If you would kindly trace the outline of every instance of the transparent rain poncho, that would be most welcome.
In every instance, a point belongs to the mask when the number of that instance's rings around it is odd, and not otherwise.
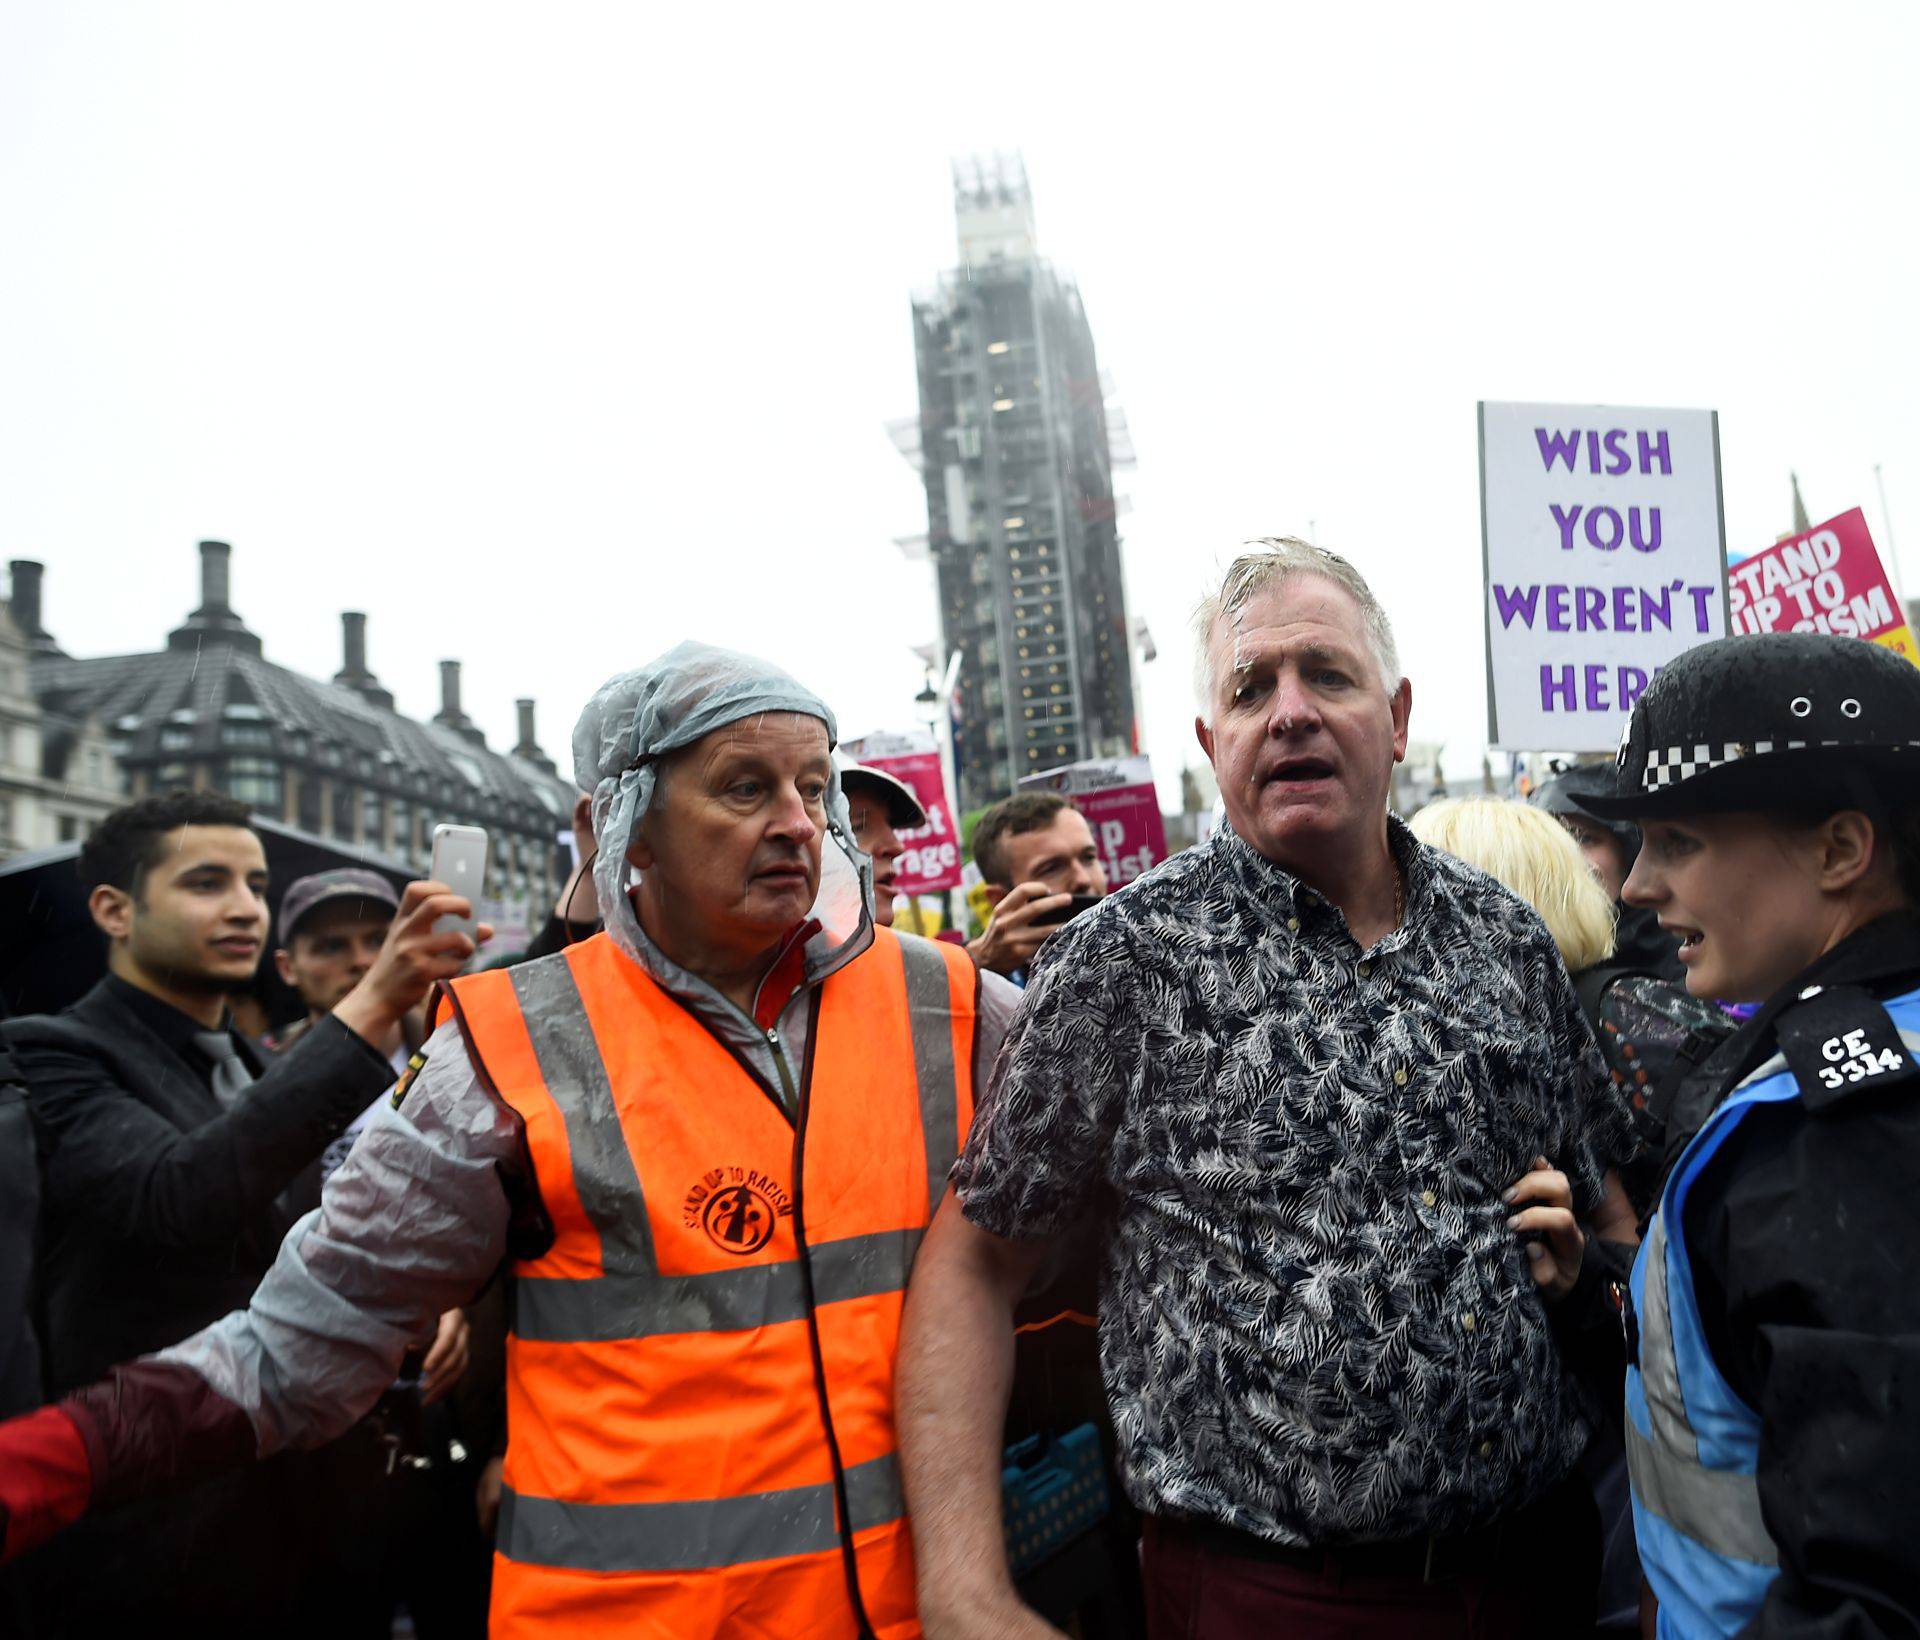
[[[616,676],[595,692],[575,726],[572,743],[576,784],[592,795],[592,818],[598,854],[593,873],[605,928],[620,949],[644,967],[653,966],[627,891],[633,874],[626,854],[653,798],[660,759],[720,728],[760,713],[789,712],[816,717],[826,726],[830,746],[837,742],[837,724],[827,704],[783,671],[754,657],[688,640],[642,667]],[[868,931],[871,865],[855,846],[838,767],[830,775],[819,891],[810,915],[819,921],[830,949],[819,960],[829,964]]]

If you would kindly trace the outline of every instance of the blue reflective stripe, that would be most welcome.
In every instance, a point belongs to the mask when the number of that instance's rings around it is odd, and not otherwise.
[[[1697,1640],[1738,1635],[1759,1608],[1777,1570],[1712,1555],[1657,1516],[1644,1509],[1637,1494],[1633,1505],[1635,1544],[1649,1582],[1659,1600],[1658,1634],[1662,1640]]]
[[[1680,1640],[1736,1635],[1750,1622],[1777,1572],[1777,1555],[1759,1505],[1757,1470],[1761,1421],[1721,1374],[1705,1336],[1685,1236],[1685,1209],[1692,1189],[1741,1122],[1757,1107],[1798,1100],[1801,1088],[1783,1058],[1776,1056],[1748,1076],[1710,1116],[1675,1168],[1633,1270],[1632,1293],[1640,1325],[1640,1363],[1629,1371],[1626,1400],[1636,1533],[1643,1569],[1660,1602],[1659,1634]],[[1920,1053],[1920,992],[1886,1004],[1907,1046]]]

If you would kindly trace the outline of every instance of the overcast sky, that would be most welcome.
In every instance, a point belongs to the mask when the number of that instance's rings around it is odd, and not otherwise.
[[[1816,520],[1860,504],[1885,545],[1872,468],[1880,462],[1909,589],[1920,593],[1920,8],[1911,4],[1393,7],[667,6],[9,1],[0,11],[0,555],[47,562],[46,624],[72,654],[150,650],[196,601],[196,539],[232,541],[234,601],[279,663],[328,676],[339,666],[339,610],[368,610],[373,667],[412,714],[435,710],[440,657],[466,661],[466,704],[497,746],[512,744],[512,697],[538,697],[542,739],[563,764],[572,716],[602,678],[693,635],[776,657],[835,702],[845,733],[914,724],[915,645],[937,630],[931,570],[904,562],[890,538],[925,530],[923,493],[882,428],[916,409],[909,294],[955,260],[949,158],[994,147],[1024,151],[1043,251],[1075,275],[1140,456],[1123,525],[1131,599],[1160,646],[1145,676],[1147,743],[1168,794],[1193,749],[1186,614],[1238,539],[1308,529],[1367,571],[1397,622],[1419,737],[1447,742],[1450,768],[1476,769],[1484,727],[1476,398],[1717,408],[1730,544],[1760,547],[1788,527],[1790,467]]]

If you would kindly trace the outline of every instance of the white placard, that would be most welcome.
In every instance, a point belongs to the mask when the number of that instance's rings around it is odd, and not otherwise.
[[[1726,571],[1717,418],[1713,411],[1483,402],[1479,405],[1489,740],[1506,751],[1613,751],[1633,703],[1659,668],[1692,646],[1726,634]]]

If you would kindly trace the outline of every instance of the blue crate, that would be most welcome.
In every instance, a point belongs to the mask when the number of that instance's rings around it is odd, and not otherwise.
[[[1099,1524],[1110,1508],[1104,1461],[1096,1428],[1088,1422],[1054,1439],[1033,1435],[1007,1449],[1003,1456],[1003,1514],[1006,1550],[1013,1575],[1020,1576]]]

